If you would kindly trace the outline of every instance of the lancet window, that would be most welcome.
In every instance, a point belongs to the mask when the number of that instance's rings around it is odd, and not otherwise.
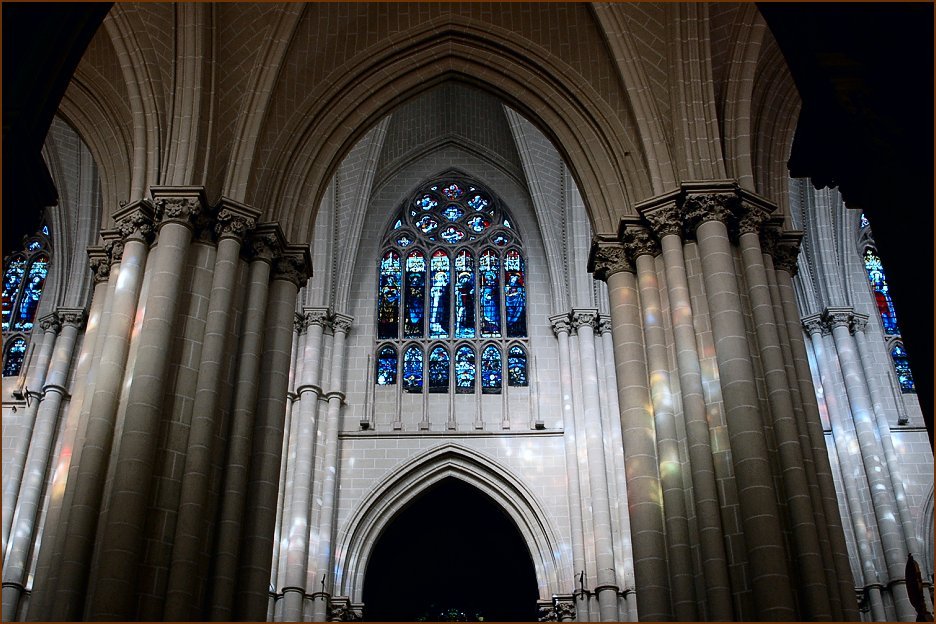
[[[377,334],[375,383],[379,385],[395,385],[399,376],[404,392],[500,393],[505,379],[509,386],[528,386],[527,274],[522,241],[509,213],[498,198],[478,184],[464,179],[446,178],[425,185],[407,199],[385,237],[379,260],[377,291]]]
[[[29,334],[34,326],[36,314],[49,270],[50,260],[49,227],[44,224],[38,233],[25,239],[23,249],[5,258],[3,274],[2,309],[2,326],[4,349],[3,376],[14,376],[19,374],[24,360],[29,341]]]

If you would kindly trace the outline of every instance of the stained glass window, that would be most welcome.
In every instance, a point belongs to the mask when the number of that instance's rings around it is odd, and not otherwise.
[[[477,211],[480,211],[487,207],[489,203],[489,201],[481,195],[479,194],[474,196],[468,201],[468,205],[473,209]]]
[[[528,385],[527,374],[527,358],[526,353],[522,347],[516,345],[511,347],[508,352],[508,384],[511,386],[524,387]]]
[[[475,338],[475,288],[474,263],[472,255],[466,250],[461,250],[456,257],[455,262],[456,283],[455,288],[455,338]]]
[[[500,326],[500,318],[499,259],[496,252],[488,250],[481,254],[479,262],[480,292],[481,330],[481,337],[501,337]]]
[[[524,262],[518,250],[512,249],[505,254],[504,260],[505,282],[504,286],[506,333],[507,337],[523,337],[527,336],[526,321],[526,294],[524,268]]]
[[[467,224],[470,229],[477,233],[480,233],[487,229],[491,224],[490,219],[482,215],[473,215],[467,220]]]
[[[465,238],[465,233],[457,227],[450,225],[442,230],[439,235],[446,243],[455,243]]]
[[[406,281],[404,327],[404,338],[423,338],[423,324],[425,301],[426,267],[425,258],[422,252],[418,250],[413,250],[406,259]]]
[[[860,227],[865,228],[863,227],[868,227],[871,225],[863,212],[860,216]]]
[[[41,228],[41,232],[46,236],[49,236],[50,234],[49,227],[46,225],[45,225]]]
[[[24,360],[26,349],[26,342],[24,338],[16,338],[10,344],[6,351],[3,367],[3,376],[15,376],[19,374]]]
[[[30,266],[19,304],[14,317],[14,330],[28,331],[32,329],[35,315],[46,277],[47,277],[49,264],[48,257],[41,255],[33,260]]]
[[[482,392],[487,393],[500,393],[502,385],[502,363],[500,350],[493,345],[489,345],[483,350],[481,358],[481,372]]]
[[[448,255],[440,250],[433,253],[430,265],[431,280],[429,310],[429,336],[433,338],[447,338],[449,334],[449,318],[450,284],[451,280],[450,273],[450,261]]]
[[[423,385],[423,353],[420,347],[413,345],[406,349],[404,356],[403,371],[403,391],[411,393],[421,393]]]
[[[864,262],[877,307],[881,317],[885,333],[889,335],[896,335],[900,333],[897,324],[896,315],[891,298],[880,258],[870,249],[865,252]]]
[[[439,223],[429,215],[425,215],[416,222],[416,226],[424,233],[428,233],[437,228]]]
[[[428,374],[429,382],[429,392],[433,393],[442,392],[448,392],[450,369],[450,358],[448,353],[443,347],[437,346],[431,352],[429,358]]]
[[[476,368],[476,360],[474,351],[469,346],[460,346],[456,352],[455,369],[456,391],[459,393],[473,393],[475,388]]]
[[[465,215],[465,211],[457,205],[453,204],[448,205],[442,213],[445,217],[451,221],[455,221]]]
[[[395,348],[391,346],[386,346],[380,349],[377,359],[376,382],[379,385],[392,385],[396,383],[397,371],[397,354]]]
[[[400,285],[402,280],[400,255],[393,251],[388,251],[381,259],[378,300],[378,339],[391,339],[398,338],[399,324],[399,306],[401,295]]]
[[[2,305],[2,331],[9,331],[12,318],[15,301],[25,273],[26,263],[26,259],[21,257],[16,257],[8,263],[3,282]]]
[[[453,183],[442,189],[443,194],[450,200],[455,200],[462,196],[464,192],[458,184]]]
[[[891,351],[891,355],[897,375],[899,384],[902,392],[906,393],[915,392],[915,387],[906,352],[901,344],[897,342]]]

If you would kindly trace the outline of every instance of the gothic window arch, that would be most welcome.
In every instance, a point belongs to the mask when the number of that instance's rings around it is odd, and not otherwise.
[[[385,236],[380,250],[377,289],[376,384],[395,385],[400,378],[402,392],[419,392],[500,393],[504,385],[523,387],[528,386],[527,272],[522,240],[505,205],[483,186],[463,178],[449,176],[425,184],[404,203]]]
[[[4,261],[2,303],[2,327],[4,348],[3,376],[14,376],[19,374],[24,360],[29,341],[29,335],[34,326],[36,314],[48,274],[51,260],[49,226],[43,225],[37,233],[25,239],[23,249],[7,257]]]

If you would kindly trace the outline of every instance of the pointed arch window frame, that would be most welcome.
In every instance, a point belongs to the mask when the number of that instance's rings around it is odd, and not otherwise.
[[[26,362],[32,334],[53,259],[50,227],[43,222],[35,234],[23,238],[22,248],[4,259],[2,301],[3,365],[2,376],[7,377],[17,376],[22,373],[22,366]],[[22,340],[25,346],[18,366],[12,367],[8,366],[12,346],[17,340]],[[15,286],[7,284],[7,278],[14,262],[22,261],[22,270]],[[19,312],[26,301],[28,295],[32,304],[21,322],[16,321]],[[44,262],[45,266],[39,267],[40,275],[32,275],[39,262]]]

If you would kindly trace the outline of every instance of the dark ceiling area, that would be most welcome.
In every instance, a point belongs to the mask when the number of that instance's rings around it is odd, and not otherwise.
[[[761,10],[787,61],[804,102],[789,164],[793,177],[809,177],[818,186],[838,186],[849,206],[868,214],[887,276],[932,444],[933,434],[933,96],[933,3],[758,3]],[[44,138],[69,80],[83,52],[110,7],[110,3],[3,3],[3,248],[12,249],[38,226],[42,208],[55,202],[56,192],[40,154]]]

